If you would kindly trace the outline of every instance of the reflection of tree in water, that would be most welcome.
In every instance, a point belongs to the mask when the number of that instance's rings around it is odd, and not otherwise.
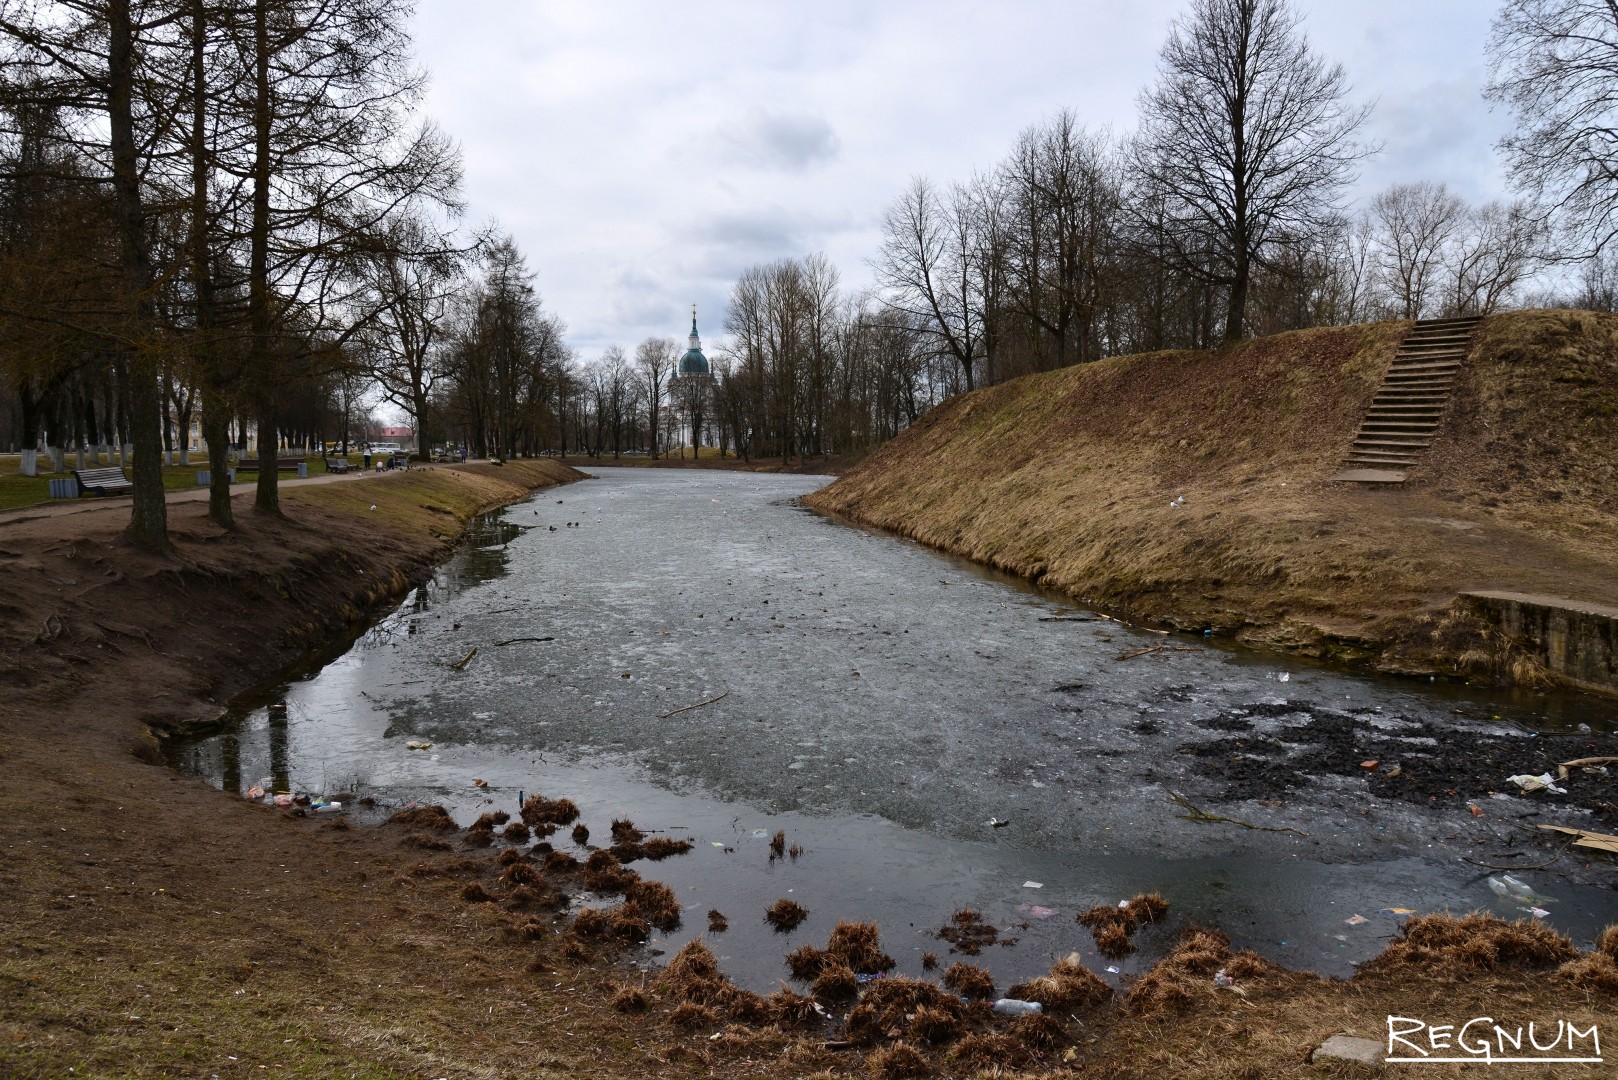
[[[242,794],[246,793],[242,782],[241,765],[241,750],[239,738],[235,730],[222,733],[219,738],[222,790]]]

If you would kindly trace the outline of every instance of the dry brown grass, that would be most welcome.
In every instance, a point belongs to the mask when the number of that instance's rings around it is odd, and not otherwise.
[[[545,882],[541,871],[529,861],[518,859],[507,864],[501,874],[501,880],[509,885],[539,888],[544,886]]]
[[[995,985],[992,976],[986,969],[979,966],[962,962],[958,962],[946,969],[942,976],[942,985],[965,998],[982,1000],[993,998]]]
[[[733,987],[721,973],[716,959],[701,937],[697,937],[689,942],[679,950],[662,973],[658,985],[675,998],[687,1002],[706,1004],[720,1000]]]
[[[543,824],[558,826],[570,825],[581,815],[577,805],[567,798],[549,800],[540,795],[536,794],[527,797],[521,809],[522,820],[531,827]]]
[[[1611,957],[1618,960],[1618,924],[1606,927],[1597,942],[1597,949]]]
[[[891,970],[895,965],[894,959],[882,950],[878,925],[874,922],[857,922],[844,920],[837,923],[829,935],[826,953],[844,963],[858,974],[875,974]]]
[[[434,804],[427,806],[421,806],[396,812],[387,819],[389,825],[404,825],[414,828],[435,831],[456,831],[458,827],[447,810],[441,805]]]
[[[588,844],[590,835],[590,831],[587,825],[581,822],[575,825],[571,831],[571,838],[575,844],[582,847]]]
[[[1618,996],[1618,963],[1605,951],[1596,951],[1562,965],[1557,971],[1557,976],[1584,990],[1602,993],[1611,996]]]
[[[502,832],[502,838],[511,844],[525,844],[531,839],[531,832],[528,825],[520,821],[511,821],[506,824]]]
[[[681,906],[677,896],[669,886],[661,882],[642,880],[637,880],[625,889],[625,905],[630,908],[660,930],[671,931],[679,925],[681,918]]]
[[[1048,974],[1009,988],[1005,995],[1013,999],[1035,1001],[1047,1008],[1071,1011],[1089,1009],[1112,998],[1112,988],[1082,964],[1077,955],[1071,955],[1056,962]]]
[[[1580,600],[1618,604],[1618,444],[1610,436],[1618,411],[1618,316],[1571,312],[1524,312],[1493,316],[1484,324],[1433,449],[1400,492],[1330,484],[1407,323],[1296,331],[1209,353],[1177,352],[1121,357],[1027,377],[950,400],[807,502],[1032,579],[1090,602],[1178,628],[1227,632],[1254,643],[1350,660],[1371,657],[1393,667],[1507,678],[1522,673],[1474,621],[1445,616],[1456,593],[1485,585],[1564,594],[1573,580]],[[1168,507],[1181,494],[1187,508]]]
[[[566,852],[551,850],[544,855],[543,866],[546,870],[559,873],[564,873],[577,870],[580,864],[574,856]]]
[[[637,828],[630,819],[616,819],[611,822],[610,829],[610,834],[615,842],[624,843],[637,843],[645,839],[646,834]]]
[[[871,1072],[888,1080],[903,1080],[934,1075],[928,1059],[913,1047],[901,1042],[872,1052],[866,1059],[867,1066]]]
[[[811,985],[811,993],[818,1000],[828,1003],[840,1003],[852,1000],[858,995],[859,985],[856,974],[850,967],[839,961],[822,964]]]
[[[729,929],[728,919],[716,909],[711,909],[707,914],[709,933],[723,933]]]
[[[797,927],[808,917],[808,910],[791,898],[781,898],[776,901],[766,910],[764,918],[777,932],[787,932]]]
[[[1419,967],[1431,975],[1464,978],[1472,973],[1512,967],[1534,970],[1547,969],[1576,959],[1580,953],[1568,938],[1541,924],[1528,920],[1507,921],[1488,913],[1473,913],[1459,917],[1443,914],[1411,916],[1406,922],[1398,938],[1379,955],[1361,967],[1362,972],[1370,973]]]
[[[644,1013],[649,1007],[649,1000],[643,989],[637,986],[625,986],[616,991],[612,998],[612,1007],[620,1012],[632,1014],[637,1013]]]

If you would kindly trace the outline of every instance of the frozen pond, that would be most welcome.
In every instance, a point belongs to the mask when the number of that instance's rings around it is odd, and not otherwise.
[[[735,979],[765,990],[787,974],[780,957],[804,939],[821,944],[838,918],[876,918],[902,971],[917,972],[922,952],[949,953],[931,934],[961,905],[975,906],[1018,943],[981,956],[1005,985],[1076,949],[1098,973],[1108,970],[1074,912],[1155,888],[1171,901],[1171,926],[1142,936],[1143,953],[1118,965],[1126,974],[1151,960],[1187,921],[1216,923],[1238,943],[1292,966],[1345,975],[1398,929],[1398,909],[1523,911],[1491,894],[1481,862],[1522,861],[1535,821],[1594,821],[1544,809],[1546,796],[1489,798],[1379,798],[1359,768],[1362,755],[1436,760],[1448,729],[1529,746],[1528,729],[1596,728],[1572,755],[1618,752],[1597,703],[1519,703],[1331,672],[1120,626],[1007,578],[888,536],[849,527],[794,505],[824,478],[621,468],[485,518],[478,540],[339,659],[285,689],[285,718],[245,702],[230,731],[173,750],[176,764],[239,792],[270,776],[278,790],[368,792],[385,805],[442,801],[465,823],[491,806],[515,812],[519,790],[573,798],[601,844],[614,816],[697,841],[692,854],[634,868],[677,889],[688,908],[684,927],[653,942],[667,950],[703,928],[708,908],[722,909],[733,928],[712,942]],[[1549,898],[1549,922],[1585,943],[1618,913],[1611,872],[1567,857],[1551,871],[1521,875]],[[799,899],[812,915],[795,933],[772,934],[762,909],[781,895]],[[779,828],[806,850],[797,860],[769,861],[765,837]],[[1265,828],[1189,821],[1175,793],[1199,808]]]

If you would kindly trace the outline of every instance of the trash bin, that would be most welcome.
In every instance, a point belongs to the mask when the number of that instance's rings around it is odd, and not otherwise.
[[[197,472],[196,477],[196,485],[205,487],[211,485],[211,470],[202,470]]]
[[[308,478],[309,472],[307,461],[299,461],[297,468],[297,476],[300,478]]]
[[[48,479],[49,494],[52,499],[61,498],[70,499],[79,497],[80,492],[78,478],[70,476],[65,478],[52,478]]]

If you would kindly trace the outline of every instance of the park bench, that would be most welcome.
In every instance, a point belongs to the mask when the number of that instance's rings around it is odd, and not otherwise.
[[[343,458],[326,457],[324,460],[325,466],[328,473],[347,473],[352,467],[350,462]]]
[[[307,461],[303,458],[277,458],[276,467],[278,471],[296,470]],[[238,471],[257,471],[260,467],[260,460],[255,458],[242,458],[237,466]]]
[[[101,495],[119,494],[133,489],[133,484],[124,474],[120,467],[107,467],[72,471],[83,491]]]

